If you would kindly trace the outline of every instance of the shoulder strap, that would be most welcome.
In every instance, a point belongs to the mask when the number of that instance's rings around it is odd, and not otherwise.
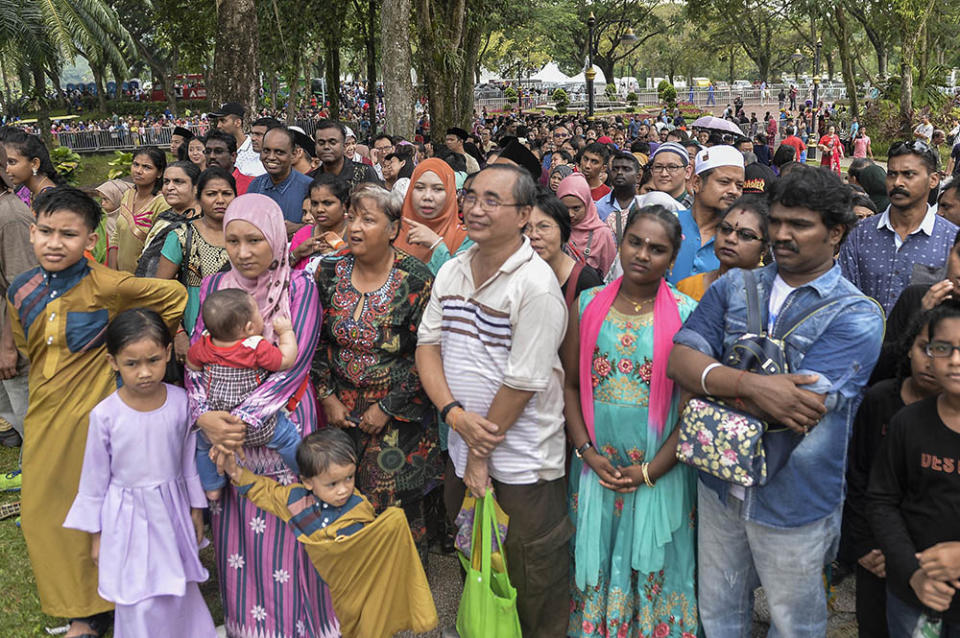
[[[757,289],[756,277],[751,270],[743,270],[743,278],[746,292],[747,302],[747,329],[750,334],[760,335],[764,333],[762,323],[763,309],[761,308]]]
[[[791,326],[784,332],[781,339],[785,339],[804,322],[819,312],[842,301],[845,297],[841,297],[826,300],[822,300],[813,306]],[[853,299],[862,299],[873,303],[883,312],[882,306],[874,298],[864,295],[856,295],[849,297]]]
[[[567,288],[565,292],[565,301],[567,308],[570,308],[576,297],[576,290],[579,276],[584,267],[582,263],[578,261],[576,261],[567,279]]]
[[[185,287],[187,284],[187,276],[191,259],[191,253],[193,241],[193,234],[194,230],[192,221],[187,221],[185,228],[185,245],[178,273],[178,279]]]

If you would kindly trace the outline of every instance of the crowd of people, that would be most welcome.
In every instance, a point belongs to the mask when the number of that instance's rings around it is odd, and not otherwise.
[[[178,126],[168,151],[150,145],[135,149],[129,177],[84,190],[63,185],[40,138],[15,128],[0,128],[0,287],[7,297],[1,343],[0,443],[22,446],[22,528],[44,613],[71,619],[66,638],[151,635],[214,636],[213,621],[197,585],[209,577],[196,552],[211,536],[227,636],[387,636],[404,629],[427,631],[438,623],[423,568],[431,542],[450,548],[464,496],[492,493],[509,520],[502,546],[524,636],[742,636],[750,633],[755,587],[763,586],[776,634],[812,638],[826,635],[829,572],[836,561],[856,571],[860,636],[907,636],[919,626],[946,637],[960,633],[957,461],[960,457],[960,300],[960,232],[956,220],[957,181],[942,185],[936,150],[919,138],[890,146],[886,168],[860,155],[842,177],[842,143],[829,128],[819,141],[820,167],[807,165],[795,121],[785,120],[781,139],[659,125],[639,118],[494,117],[407,140],[384,132],[365,142],[339,121],[321,120],[312,135],[227,102],[206,135]],[[742,354],[756,345],[770,358],[751,368]]]

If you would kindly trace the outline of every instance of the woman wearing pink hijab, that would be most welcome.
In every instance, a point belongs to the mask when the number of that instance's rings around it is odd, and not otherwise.
[[[226,209],[223,222],[226,249],[232,269],[206,277],[200,287],[200,305],[211,291],[238,287],[254,297],[264,321],[263,337],[274,340],[273,319],[281,314],[291,317],[298,344],[298,358],[290,369],[275,373],[230,414],[210,411],[198,373],[188,372],[187,385],[192,417],[214,445],[245,452],[247,469],[285,483],[295,479],[276,452],[263,446],[273,434],[262,426],[267,419],[285,408],[304,436],[317,428],[316,401],[307,379],[319,336],[321,310],[314,282],[305,271],[290,268],[286,231],[281,210],[271,198],[258,194],[248,194],[235,198]],[[327,588],[313,568],[304,548],[283,521],[240,498],[235,487],[227,484],[219,501],[211,504],[212,526],[227,633],[232,636],[263,635],[291,637],[303,635],[317,637],[338,635],[338,625]],[[197,341],[205,328],[201,313],[191,339]]]
[[[599,218],[596,206],[590,195],[590,188],[584,176],[579,173],[573,173],[562,180],[557,189],[557,197],[567,206],[571,220],[571,237],[566,246],[574,258],[598,270],[604,277],[616,258],[617,250],[615,238],[609,227]]]

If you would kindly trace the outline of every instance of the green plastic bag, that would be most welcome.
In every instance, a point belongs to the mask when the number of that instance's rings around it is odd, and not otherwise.
[[[473,560],[468,561],[461,555],[461,561],[467,574],[457,616],[456,628],[461,638],[523,638],[517,611],[516,590],[510,583],[506,567],[506,556],[496,530],[497,526],[493,493],[489,489],[483,500],[476,503],[472,543]],[[502,571],[491,569],[491,547],[494,537],[500,554],[504,559]],[[475,566],[478,549],[480,553],[479,570]]]

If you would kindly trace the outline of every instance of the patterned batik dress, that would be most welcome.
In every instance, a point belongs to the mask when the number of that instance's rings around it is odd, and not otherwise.
[[[570,473],[570,515],[578,529],[571,545],[575,559],[571,587],[573,606],[567,635],[581,637],[622,637],[691,638],[697,635],[698,622],[695,592],[695,526],[696,476],[689,466],[678,464],[651,488],[641,486],[632,493],[620,494],[599,485],[598,476],[574,457]],[[648,426],[648,407],[653,361],[653,314],[625,315],[611,307],[599,334],[592,364],[597,450],[618,467],[650,462],[675,426],[677,418],[677,394],[661,435]],[[695,302],[671,288],[677,300],[681,321],[695,309]],[[585,290],[580,297],[580,315],[602,287]]]

